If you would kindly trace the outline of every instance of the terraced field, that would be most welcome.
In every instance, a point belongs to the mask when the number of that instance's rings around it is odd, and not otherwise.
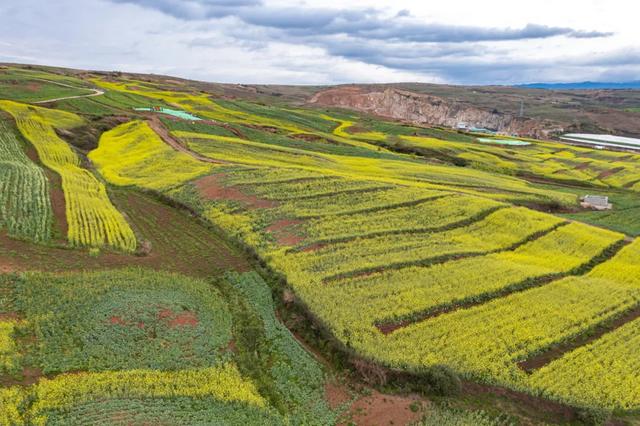
[[[35,364],[48,376],[31,385],[0,388],[0,424],[106,424],[156,423],[171,415],[172,424],[190,425],[215,419],[225,424],[330,424],[336,417],[323,400],[325,373],[274,318],[269,289],[256,274],[228,275],[228,281],[210,282],[174,274],[149,272],[140,268],[113,271],[54,275],[34,273],[4,278],[3,288],[9,288],[10,305],[2,308],[14,310],[18,322],[2,322],[2,371]],[[22,335],[32,335],[39,345],[6,344],[7,327],[19,328]],[[251,338],[252,348],[247,348],[238,326],[250,313],[256,329]],[[252,351],[258,348],[269,351],[269,359],[260,359]],[[255,376],[256,367],[265,372]],[[234,307],[228,304],[233,297]]]
[[[574,299],[572,283],[587,280],[631,250],[633,246],[618,253],[624,244],[624,235],[576,223],[569,223],[560,218],[507,204],[499,196],[479,197],[475,191],[461,191],[454,176],[442,176],[439,187],[405,184],[404,170],[394,179],[382,179],[377,172],[361,173],[356,180],[354,167],[361,159],[328,158],[308,150],[266,147],[260,143],[232,137],[175,130],[174,135],[199,154],[230,163],[214,167],[212,174],[167,191],[170,196],[192,207],[237,238],[258,250],[274,269],[282,274],[311,312],[346,347],[367,358],[392,367],[417,372],[436,364],[450,365],[466,377],[534,392],[538,389],[517,364],[636,307],[637,303],[632,287],[621,288],[619,296],[604,297],[596,287]],[[572,317],[557,319],[552,312],[563,312],[565,302]],[[576,403],[587,403],[557,392],[554,397]],[[603,400],[589,403],[597,406],[622,407]],[[349,164],[349,173],[335,163]],[[143,182],[142,186],[153,188],[155,182]],[[409,161],[409,167],[421,167]]]
[[[442,129],[422,129],[336,111],[218,97],[182,82],[92,75],[85,82],[106,90],[107,100],[67,100],[53,109],[0,100],[0,108],[10,113],[23,138],[34,147],[43,166],[61,175],[67,210],[69,247],[45,245],[51,238],[50,186],[41,167],[28,158],[10,119],[0,126],[0,178],[0,221],[0,269],[21,273],[0,275],[0,400],[5,408],[0,424],[155,424],[170,415],[175,424],[202,424],[214,417],[225,424],[331,424],[348,421],[327,397],[328,372],[279,320],[272,294],[283,295],[282,312],[293,325],[308,321],[324,352],[337,347],[343,361],[381,378],[400,376],[422,391],[433,391],[432,381],[442,369],[456,379],[498,387],[521,403],[541,397],[570,411],[600,410],[633,417],[640,406],[638,358],[632,348],[640,331],[640,243],[623,232],[634,226],[621,209],[607,212],[623,222],[591,219],[598,227],[581,222],[577,194],[613,188],[632,212],[636,206],[637,159],[631,154],[596,151],[531,140],[528,146],[509,147],[475,143],[473,136]],[[129,120],[101,133],[96,148],[87,153],[73,147],[73,130],[89,118],[116,112]],[[463,413],[444,404],[425,413],[424,424],[510,424],[479,409]],[[203,118],[197,121],[155,116],[153,112],[133,109],[158,104]],[[116,248],[105,252],[78,250],[78,246]],[[271,278],[268,286],[252,266]]]
[[[125,251],[133,252],[136,248],[136,240],[133,232],[123,216],[110,202],[104,185],[89,171],[81,167],[80,160],[76,153],[55,132],[54,127],[62,129],[76,126],[82,123],[82,118],[68,112],[45,109],[8,101],[0,101],[0,107],[14,116],[19,130],[25,138],[33,144],[43,164],[60,175],[66,203],[66,220],[68,224],[68,240],[73,245],[100,247],[107,245]]]
[[[31,161],[24,152],[22,144],[8,123],[0,120],[0,229],[5,229],[10,236],[40,242],[48,241],[51,237],[52,212],[48,189],[48,181],[43,170]]]

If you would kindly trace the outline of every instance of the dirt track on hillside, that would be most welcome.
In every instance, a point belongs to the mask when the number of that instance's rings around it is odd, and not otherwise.
[[[198,160],[204,162],[216,164],[230,164],[229,162],[213,159],[199,154],[190,150],[182,144],[179,140],[172,136],[168,130],[156,116],[151,116],[147,121],[149,125],[164,142],[175,150],[189,155]]]
[[[89,94],[83,95],[78,95],[62,97],[44,100],[33,102],[34,104],[38,104],[54,102],[64,100],[82,98],[99,96],[105,93],[103,90],[97,89],[82,88],[69,85],[63,83],[46,80],[41,80],[49,83],[65,87],[81,90],[90,90],[94,92]]]

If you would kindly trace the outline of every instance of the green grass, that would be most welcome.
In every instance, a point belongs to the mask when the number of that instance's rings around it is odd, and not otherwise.
[[[10,236],[38,242],[45,242],[51,239],[52,211],[49,196],[49,184],[43,169],[29,159],[23,149],[24,144],[11,124],[0,117],[0,230],[6,229]]]
[[[89,94],[92,92],[81,88],[72,88],[59,85],[51,82],[57,80],[54,75],[44,74],[28,73],[18,70],[11,69],[7,70],[0,70],[0,99],[6,99],[23,102],[33,102],[62,97]],[[64,84],[69,84],[65,81],[58,81]],[[71,83],[76,84],[75,79]],[[85,84],[80,81],[80,85]]]
[[[256,272],[241,274],[227,274],[226,279],[233,287],[249,304],[256,314],[254,318],[260,328],[259,333],[262,339],[257,349],[261,354],[261,369],[273,385],[273,389],[286,411],[290,413],[293,424],[316,424],[320,425],[333,424],[336,419],[336,413],[329,409],[324,398],[325,373],[315,359],[303,348],[298,344],[291,333],[275,316],[275,308],[270,289]]]
[[[38,344],[33,357],[46,373],[78,370],[89,371],[136,369],[149,369],[172,370],[213,366],[225,360],[225,349],[231,339],[231,319],[224,300],[219,292],[205,281],[169,274],[132,269],[127,270],[55,275],[32,273],[19,278],[15,291],[15,306],[27,319],[29,332],[35,334]]]

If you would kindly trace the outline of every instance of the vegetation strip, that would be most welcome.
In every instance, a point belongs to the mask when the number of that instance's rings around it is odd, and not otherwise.
[[[309,177],[304,177],[284,179],[280,180],[266,181],[255,181],[236,183],[230,186],[240,187],[245,186],[263,185],[280,184],[285,184],[296,183],[311,182],[320,180],[333,179],[337,178],[333,176],[311,176]]]
[[[312,219],[325,217],[328,216],[346,216],[363,213],[374,213],[396,209],[406,207],[412,207],[417,206],[426,202],[434,201],[448,196],[451,194],[445,194],[443,195],[434,195],[410,201],[386,205],[343,212],[336,213],[332,214],[312,216],[304,216],[304,218]]]
[[[529,242],[533,241],[550,233],[562,226],[568,225],[571,222],[565,221],[557,224],[548,229],[536,232],[508,247],[483,252],[479,251],[463,252],[432,257],[412,261],[392,263],[383,266],[368,268],[364,268],[333,275],[323,278],[323,283],[326,284],[348,278],[352,278],[376,273],[392,269],[399,269],[416,266],[428,266],[468,257],[479,256],[507,251],[512,251]]]
[[[75,114],[59,110],[54,110],[8,101],[0,101],[0,106],[14,116],[18,128],[24,137],[31,142],[37,151],[41,162],[61,176],[63,189],[65,197],[66,215],[68,223],[68,239],[72,246],[82,246],[99,247],[108,246],[128,252],[134,252],[137,244],[135,236],[125,218],[113,205],[108,197],[105,185],[95,177],[93,173],[82,166],[81,159],[73,149],[55,133],[55,128],[68,129],[82,125],[85,121]]]
[[[328,197],[340,194],[356,194],[360,193],[378,191],[388,189],[393,189],[389,186],[378,186],[376,187],[358,188],[341,190],[337,191],[299,196],[295,197],[279,198],[273,198],[269,200],[279,202],[297,200],[304,200],[311,199]]]
[[[325,246],[330,244],[347,242],[362,239],[373,238],[388,235],[396,235],[409,234],[413,235],[423,233],[433,233],[442,232],[461,227],[467,226],[484,219],[494,212],[509,207],[505,205],[490,208],[468,218],[446,225],[434,227],[399,229],[380,231],[357,235],[339,238],[315,240],[307,244],[290,249],[287,253],[307,250],[311,247],[318,246]]]
[[[527,373],[531,374],[574,350],[593,342],[601,338],[606,334],[613,332],[636,319],[640,318],[640,304],[637,304],[619,315],[600,324],[576,336],[557,345],[552,346],[541,352],[531,357],[517,363],[518,367]]]
[[[475,306],[481,305],[495,299],[504,297],[536,287],[540,287],[568,276],[577,276],[586,274],[598,265],[607,261],[616,255],[629,242],[625,240],[620,240],[606,248],[598,255],[581,265],[567,272],[555,273],[544,276],[529,278],[496,291],[477,296],[450,304],[432,307],[425,311],[413,313],[403,318],[395,318],[390,321],[380,320],[375,325],[383,334],[387,335],[407,326],[458,310],[471,308]]]

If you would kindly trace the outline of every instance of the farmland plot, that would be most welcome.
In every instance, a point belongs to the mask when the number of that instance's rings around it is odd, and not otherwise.
[[[211,280],[188,278],[181,275],[140,269],[125,269],[85,273],[32,273],[5,277],[13,282],[10,290],[13,308],[26,319],[20,326],[20,334],[35,336],[38,346],[17,348],[9,327],[0,327],[0,362],[7,363],[13,353],[28,354],[28,362],[37,364],[48,376],[32,386],[0,388],[0,424],[105,424],[156,423],[171,418],[173,424],[186,425],[206,423],[214,419],[231,425],[258,424],[278,425],[293,424],[323,425],[335,423],[336,414],[324,401],[325,372],[277,320],[269,288],[256,273],[230,274],[225,279]],[[245,336],[248,326],[255,328]]]
[[[91,152],[89,157],[94,163],[101,174],[112,183],[122,186],[135,185],[145,188],[165,190],[189,180],[212,171],[213,165],[200,162],[184,153],[177,152],[163,142],[160,138],[145,122],[134,121],[122,125],[104,134],[101,138],[99,148]]]
[[[552,383],[556,370],[576,371],[575,362],[609,362],[606,355],[594,361],[577,349],[530,376],[518,364],[583,335],[636,308],[640,303],[637,276],[638,242],[623,248],[625,236],[505,203],[509,201],[573,205],[576,195],[551,193],[512,176],[483,172],[467,167],[453,167],[400,155],[393,159],[329,154],[283,144],[271,144],[236,135],[196,133],[191,128],[172,132],[197,154],[230,163],[213,169],[213,174],[163,185],[161,177],[150,176],[141,186],[162,188],[167,195],[189,206],[256,252],[276,272],[282,275],[314,317],[347,347],[366,359],[419,374],[437,363],[447,365],[465,377],[532,393],[546,393],[556,399],[592,406],[636,408],[640,403],[632,391],[627,398],[615,392],[615,386],[632,387],[633,380],[623,383],[610,376],[603,379],[608,387],[600,393],[571,392],[567,385]],[[524,162],[530,167],[525,171],[543,175],[558,174],[564,182],[582,179],[604,188],[603,158],[577,149],[555,149],[533,143],[518,150],[482,145],[460,157],[474,164],[489,164],[516,173]],[[196,114],[225,121],[257,125],[252,112],[234,111],[232,102],[211,111],[205,100],[188,95],[176,95],[173,100]],[[302,121],[295,125],[284,123],[286,116],[267,121],[278,138],[301,129]],[[350,138],[348,120],[339,120],[338,138]],[[629,364],[619,363],[612,371],[631,371],[636,359],[629,356]],[[594,376],[587,375],[574,389],[590,386]],[[458,155],[453,142],[438,147]],[[131,174],[144,176],[144,167],[134,167]],[[296,238],[282,239],[277,233],[295,233]],[[633,182],[633,177],[622,174],[619,182]],[[562,170],[572,163],[576,167],[562,176]],[[586,154],[592,155],[590,164],[584,166]],[[118,162],[113,158],[105,158],[107,165]]]
[[[44,109],[8,101],[1,101],[0,107],[12,114],[22,135],[33,144],[43,164],[61,175],[66,204],[66,216],[69,227],[68,232],[69,242],[75,246],[89,246],[100,247],[106,245],[129,252],[136,250],[136,240],[135,235],[123,216],[113,205],[109,199],[104,185],[89,171],[81,167],[80,160],[74,151],[55,133],[53,125],[64,128],[81,124],[82,120],[76,115],[60,111]]]
[[[324,287],[322,292],[314,292],[320,306],[325,305],[327,309],[320,308],[319,312],[327,311],[327,318],[337,318],[328,320],[337,335],[345,327],[361,329],[363,333],[375,332],[373,326],[380,323],[391,323],[407,320],[409,324],[430,313],[435,313],[444,308],[455,308],[468,303],[474,303],[500,296],[504,293],[525,289],[529,286],[544,285],[536,279],[547,277],[558,277],[587,263],[621,241],[622,235],[602,230],[595,230],[580,224],[569,224],[514,250],[489,255],[456,260],[428,267],[412,267],[387,271],[367,276],[346,279]],[[323,300],[338,297],[347,305],[360,307],[356,316],[332,308],[330,304],[324,305]]]
[[[31,161],[24,152],[20,142],[7,123],[0,121],[0,229],[5,228],[10,236],[40,242],[50,240],[51,233],[52,212],[48,189],[48,182],[43,170]]]
[[[492,301],[480,306],[461,310],[403,328],[382,339],[377,339],[375,352],[382,355],[389,363],[414,368],[435,363],[446,362],[468,375],[481,378],[489,382],[505,384],[519,388],[530,387],[529,377],[516,366],[516,362],[529,357],[549,347],[586,332],[596,326],[632,309],[640,304],[640,292],[638,268],[639,242],[633,242],[609,261],[601,264],[583,277],[568,277],[553,283]],[[620,397],[615,388],[607,388],[591,405],[607,405],[627,408],[640,406],[640,400]],[[612,370],[600,379],[607,382],[615,380],[616,370]],[[567,393],[555,395],[560,399],[571,400],[569,388],[564,388]],[[425,343],[420,351],[415,345],[416,340]],[[623,362],[634,362],[633,357]],[[540,378],[534,375],[534,381]]]

